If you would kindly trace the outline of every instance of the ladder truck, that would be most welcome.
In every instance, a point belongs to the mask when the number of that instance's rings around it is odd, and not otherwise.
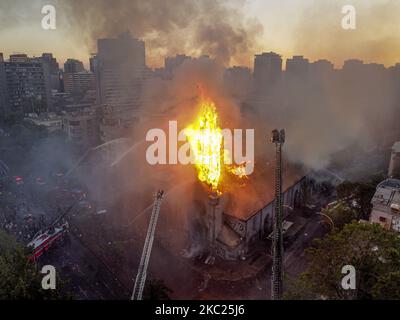
[[[276,148],[276,157],[275,180],[275,208],[273,226],[272,256],[273,262],[272,269],[271,292],[271,296],[272,300],[282,300],[283,282],[283,254],[284,256],[283,243],[282,218],[283,213],[282,192],[282,147],[285,141],[285,131],[274,130],[272,133],[272,137],[271,142],[275,144]]]
[[[135,280],[133,292],[130,300],[142,300],[142,297],[147,275],[147,271],[149,260],[151,255],[152,247],[154,239],[155,231],[157,223],[160,210],[161,203],[164,197],[164,191],[161,190],[156,193],[152,212],[147,233],[139,267],[137,275]]]

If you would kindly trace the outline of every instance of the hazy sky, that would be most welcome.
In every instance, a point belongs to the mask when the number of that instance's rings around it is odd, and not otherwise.
[[[241,45],[231,51],[222,53],[233,56],[229,64],[242,63],[251,65],[253,55],[262,51],[274,51],[282,54],[285,58],[297,54],[305,55],[312,60],[326,57],[340,67],[345,58],[360,58],[366,61],[383,63],[388,66],[400,61],[400,0],[279,0],[241,0],[227,1],[222,5],[229,8],[221,11],[221,6],[213,7],[212,0],[190,0],[194,3],[206,3],[202,9],[187,8],[201,17],[200,21],[207,23],[206,33],[200,35],[190,23],[192,18],[186,20],[178,14],[179,0],[163,2],[175,7],[171,9],[166,6],[151,8],[155,13],[155,18],[151,19],[152,12],[142,4],[134,6],[140,8],[144,21],[140,21],[139,36],[146,41],[148,61],[151,66],[161,65],[164,55],[185,52],[192,54],[215,49],[215,42],[224,41],[227,48],[231,47],[235,40],[242,41]],[[110,8],[115,5],[115,1],[76,0],[0,0],[0,52],[4,52],[6,56],[16,52],[24,52],[33,55],[39,55],[43,52],[52,52],[61,63],[68,57],[81,59],[87,64],[89,54],[95,50],[94,34],[103,35],[107,31],[96,29],[96,22],[104,11],[107,21],[103,21],[104,26],[110,25],[110,30],[123,30],[132,29],[138,18],[133,16],[129,26],[125,25],[128,12],[118,13]],[[41,28],[41,7],[45,4],[54,4],[57,10],[57,30],[47,31]],[[353,4],[357,11],[357,29],[349,31],[341,29],[342,5]],[[219,25],[216,34],[221,30],[226,31],[219,39],[217,35],[212,38],[214,21],[207,21],[208,14]],[[167,20],[156,26],[151,26],[152,22],[163,16],[163,10],[167,11]],[[92,16],[90,8],[95,8],[99,2],[103,3],[100,13]],[[243,42],[243,30],[252,35]],[[209,44],[203,47],[201,42],[203,38]],[[228,27],[220,20],[229,19]],[[74,3],[80,3],[77,9]],[[233,33],[228,28],[236,29]],[[185,13],[186,8],[180,10]]]

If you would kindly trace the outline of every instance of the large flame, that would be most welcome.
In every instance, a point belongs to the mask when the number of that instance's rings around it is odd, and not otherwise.
[[[249,162],[245,162],[241,164],[236,166],[230,166],[228,170],[230,173],[234,174],[240,178],[243,179],[248,179],[247,173],[246,171],[246,167],[248,163]]]
[[[218,123],[218,116],[215,105],[212,101],[205,100],[200,101],[200,113],[199,115],[193,124],[186,128],[185,133],[191,146],[191,148],[194,158],[199,180],[210,186],[213,190],[218,191],[218,186],[220,182],[223,157],[222,146],[223,140],[222,131]]]
[[[218,115],[215,104],[211,100],[202,99],[199,107],[200,113],[195,121],[185,129],[185,133],[190,145],[194,159],[194,163],[198,172],[198,179],[209,186],[218,193],[222,193],[220,189],[221,179],[223,174],[231,174],[242,179],[247,179],[246,168],[247,163],[243,163],[239,165],[224,165],[226,159],[230,159],[229,164],[232,160],[229,151],[223,148],[223,137],[222,130],[219,126],[218,119]]]

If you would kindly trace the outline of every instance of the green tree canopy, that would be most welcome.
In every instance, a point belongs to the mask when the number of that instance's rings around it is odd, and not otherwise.
[[[339,230],[343,228],[346,224],[351,223],[353,220],[357,220],[358,216],[357,211],[349,206],[347,202],[343,201],[342,201],[332,208],[322,210],[322,211],[325,215],[329,216],[334,224],[334,228]]]
[[[289,299],[393,299],[400,299],[400,235],[394,232],[386,230],[378,225],[374,225],[354,222],[345,226],[341,231],[333,231],[324,238],[314,241],[313,247],[307,250],[307,255],[309,259],[309,265],[306,271],[297,279],[289,283],[285,296]],[[344,276],[341,269],[346,265],[351,265],[355,267],[356,273],[356,290],[344,290],[341,285]]]
[[[372,177],[365,182],[357,182],[345,181],[337,186],[336,190],[339,199],[343,199],[349,197],[357,201],[360,206],[358,213],[358,219],[368,219],[372,205],[371,204],[371,200],[376,190],[376,186],[382,181],[383,181],[385,177],[381,175],[377,175]]]
[[[43,290],[41,284],[43,276],[37,269],[35,265],[28,260],[29,252],[22,245],[18,244],[14,238],[3,231],[0,230],[0,300],[38,300],[55,299],[59,298],[58,290]]]

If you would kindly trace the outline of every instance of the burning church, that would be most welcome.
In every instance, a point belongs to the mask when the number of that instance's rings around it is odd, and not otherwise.
[[[271,233],[273,228],[274,196],[272,191],[273,179],[265,181],[271,188],[271,192],[263,196],[254,195],[254,202],[250,203],[252,196],[248,194],[248,203],[239,203],[235,202],[236,193],[230,192],[219,194],[206,192],[203,186],[197,186],[197,197],[194,201],[196,210],[190,210],[188,231],[189,239],[189,247],[186,251],[187,257],[208,252],[210,256],[217,256],[223,259],[230,260],[246,259],[251,253],[253,247],[256,242],[266,238]],[[285,188],[283,195],[283,204],[287,215],[300,206],[305,192],[313,192],[314,184],[313,178],[309,176],[286,176],[289,180],[284,184]],[[243,186],[239,193],[244,194],[254,191],[254,187],[250,182],[248,186]]]
[[[216,257],[229,260],[245,259],[251,253],[254,243],[267,237],[272,230],[272,223],[274,207],[273,170],[265,165],[265,169],[247,176],[245,163],[237,165],[226,164],[224,157],[223,139],[218,123],[218,116],[215,104],[208,102],[200,104],[200,114],[194,123],[185,131],[195,160],[198,177],[193,198],[193,207],[188,214],[188,230],[189,245],[184,253],[188,257],[207,254],[206,263],[213,263]],[[311,179],[293,169],[287,168],[284,178],[284,189],[283,206],[292,210],[300,205],[301,199],[306,186],[313,186]]]
[[[103,179],[107,180],[106,188],[99,189],[98,196],[101,200],[111,198],[123,210],[119,210],[118,221],[121,225],[134,226],[137,233],[147,228],[148,223],[147,218],[151,208],[149,196],[155,188],[162,188],[167,192],[161,213],[157,236],[165,242],[170,243],[174,252],[183,251],[184,256],[189,257],[204,256],[209,264],[217,257],[228,260],[245,259],[250,256],[257,242],[266,238],[272,231],[272,226],[274,207],[274,163],[267,157],[256,157],[251,165],[247,162],[233,164],[232,159],[228,159],[231,151],[224,149],[224,136],[219,124],[217,104],[205,99],[199,99],[196,106],[197,116],[184,130],[193,160],[192,165],[154,165],[149,163],[145,157],[147,144],[141,141],[129,147],[116,143],[106,143],[107,150],[117,144],[121,146],[116,159],[103,160],[110,165],[101,167]],[[314,179],[300,167],[296,167],[285,162],[283,173],[283,202],[285,214],[290,214],[295,208],[300,206],[305,192],[313,191]],[[264,145],[267,150],[269,144],[266,136]],[[111,150],[106,155],[117,153]],[[94,180],[93,185],[101,185]]]

